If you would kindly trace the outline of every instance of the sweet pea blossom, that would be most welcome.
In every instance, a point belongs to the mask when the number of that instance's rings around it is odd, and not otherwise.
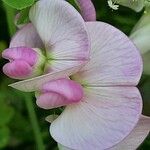
[[[147,7],[143,15],[136,25],[135,26],[132,31],[130,37],[131,39],[139,49],[142,55],[143,60],[144,64],[144,73],[146,74],[150,74],[150,66],[149,68],[150,62],[150,43],[149,45],[150,39],[150,21],[149,23],[150,19],[150,7]]]
[[[85,64],[89,58],[90,43],[89,42],[88,36],[84,22],[83,18],[80,15],[71,5],[66,6],[70,9],[65,9],[66,3],[58,0],[51,2],[50,1],[51,5],[49,5],[49,2],[44,0],[40,7],[45,7],[45,5],[50,6],[39,12],[37,11],[36,4],[30,11],[29,17],[31,21],[29,24],[21,26],[21,29],[15,34],[10,43],[9,49],[4,50],[2,56],[10,61],[9,63],[4,66],[3,71],[5,74],[12,78],[18,79],[22,79],[31,78],[43,74],[50,72],[55,72],[69,68],[75,66],[81,66]],[[43,62],[39,63],[39,56],[41,56],[42,61]],[[68,15],[72,13],[74,15]],[[31,64],[28,62],[32,62]]]
[[[37,102],[38,106],[47,109],[63,106],[67,106],[62,113],[57,119],[53,121],[50,128],[50,132],[53,138],[59,143],[69,148],[80,150],[81,149],[106,149],[111,147],[122,141],[133,129],[137,123],[141,114],[142,106],[142,101],[139,92],[135,86],[136,86],[140,78],[142,71],[142,64],[140,56],[134,45],[132,43],[123,33],[111,26],[105,23],[99,22],[87,22],[86,26],[91,42],[91,53],[90,60],[84,67],[80,68],[78,66],[54,73],[51,73],[27,80],[21,81],[11,85],[13,87],[27,92],[34,91],[39,91],[37,95]],[[42,14],[48,13],[46,10],[52,5],[53,1],[42,0],[37,3],[31,8],[31,12],[35,11],[38,14],[34,20],[39,20],[38,17]],[[61,1],[64,5],[61,6],[66,10],[73,9],[67,2]],[[60,4],[59,1],[55,1],[55,7]]]
[[[85,24],[89,37],[91,45],[91,50],[90,59],[85,66],[77,65],[71,65],[67,68],[65,68],[61,71],[52,72],[50,73],[15,83],[10,85],[14,88],[27,92],[36,91],[37,102],[38,106],[45,109],[49,109],[64,106],[64,110],[52,123],[50,127],[50,133],[55,140],[66,149],[81,150],[93,149],[100,150],[115,148],[125,147],[124,140],[127,142],[135,136],[140,136],[134,143],[134,147],[137,147],[142,142],[149,132],[149,119],[143,119],[139,121],[142,109],[142,100],[139,91],[135,86],[138,84],[142,71],[142,63],[140,55],[133,43],[129,40],[127,36],[117,29],[112,26],[102,22],[95,21],[93,22],[86,22]],[[32,20],[39,28],[43,21],[48,19],[40,16],[47,16],[52,15],[50,9],[57,10],[57,14],[62,14],[62,10],[70,12],[68,16],[72,16],[72,18],[75,22],[77,11],[66,2],[58,0],[41,0],[34,5],[31,9],[31,14],[34,14]],[[65,33],[68,40],[70,40],[70,35],[72,31]],[[40,33],[44,36],[47,34],[42,28]],[[80,32],[80,36],[82,37],[83,32]],[[61,5],[60,9],[57,7]],[[59,32],[61,33],[61,28]]]

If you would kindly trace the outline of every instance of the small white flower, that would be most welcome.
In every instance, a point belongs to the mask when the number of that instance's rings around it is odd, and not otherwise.
[[[118,10],[119,6],[120,5],[116,5],[114,1],[113,3],[112,0],[108,0],[108,3],[109,7],[113,9],[114,10]]]

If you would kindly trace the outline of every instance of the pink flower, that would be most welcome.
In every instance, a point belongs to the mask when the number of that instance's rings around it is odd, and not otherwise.
[[[15,34],[10,43],[10,50],[7,48],[7,55],[11,55],[11,49],[12,49],[16,52],[14,57],[18,57],[17,51],[23,55],[23,53],[28,53],[28,55],[32,55],[33,49],[38,48],[45,57],[45,62],[42,67],[43,69],[41,73],[41,68],[39,65],[40,70],[35,71],[40,73],[40,75],[43,74],[50,72],[55,72],[76,66],[81,66],[85,64],[89,58],[90,45],[86,28],[85,24],[83,19],[77,11],[70,5],[67,6],[68,9],[65,8],[67,2],[60,1],[58,5],[58,0],[49,5],[49,1],[39,2],[41,7],[45,7],[45,4],[49,6],[39,12],[36,6],[31,9],[29,17],[30,17],[31,23],[25,25]],[[31,59],[33,58],[19,58],[19,63],[18,60],[14,60],[13,65],[8,65],[4,69],[4,73],[10,77],[18,79],[24,79],[39,75],[34,73],[34,69],[31,67],[38,64],[37,60],[34,60],[34,64],[32,66],[28,66],[22,63],[22,61]],[[26,47],[23,52],[21,47]],[[34,57],[38,57],[36,53]],[[30,52],[28,51],[30,47]],[[4,55],[6,53],[4,50]],[[22,66],[21,67],[16,66]]]
[[[139,52],[134,45],[128,38],[128,37],[117,29],[105,23],[96,21],[94,22],[85,22],[91,44],[91,53],[89,62],[85,66],[77,65],[71,65],[63,70],[46,74],[41,76],[11,84],[10,86],[17,89],[28,92],[34,91],[38,91],[36,96],[38,106],[47,109],[56,108],[62,106],[66,106],[60,116],[52,122],[50,129],[50,133],[55,140],[66,148],[76,150],[100,150],[109,149],[113,147],[120,150],[119,146],[124,147],[124,143],[126,142],[134,136],[140,136],[140,138],[133,140],[134,148],[138,147],[138,146],[146,136],[149,130],[149,119],[144,119],[142,122],[146,124],[141,126],[141,119],[139,123],[142,109],[142,100],[139,91],[135,86],[138,84],[142,71],[142,61]],[[66,2],[58,0],[41,0],[32,7],[30,13],[30,17],[33,22],[41,30],[38,30],[43,39],[48,35],[47,31],[51,31],[48,25],[49,30],[44,30],[44,24],[41,25],[41,22],[47,22],[47,16],[51,16],[68,12],[68,16],[72,16],[73,21],[68,19],[68,22],[72,22],[73,27],[76,23],[76,27],[81,29],[76,22],[77,11]],[[67,39],[66,41],[70,41],[72,33],[65,30],[64,34]],[[57,48],[62,49],[65,47],[72,46],[72,42],[68,45],[65,43]],[[56,14],[51,15],[51,10],[57,10]],[[62,37],[61,27],[57,35]],[[60,52],[62,59],[66,57]],[[54,17],[52,23],[57,22]],[[83,33],[80,30],[80,34],[81,38]],[[67,53],[71,54],[74,52],[69,53],[70,48]],[[77,58],[82,56],[80,53]],[[131,144],[127,145],[130,149]]]

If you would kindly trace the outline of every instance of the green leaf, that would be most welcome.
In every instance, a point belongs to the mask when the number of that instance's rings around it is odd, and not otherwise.
[[[29,11],[31,9],[27,8],[22,10],[21,10],[19,15],[20,15],[17,21],[17,25],[24,24],[28,23],[29,21],[29,15],[28,17]]]
[[[9,142],[10,134],[9,129],[6,127],[1,127],[0,130],[0,148],[4,148],[8,143]]]
[[[12,7],[18,10],[21,10],[30,6],[32,6],[35,1],[36,0],[2,0],[2,1],[11,7]]]
[[[0,41],[0,52],[2,52],[5,48],[6,50],[7,45],[5,41]]]
[[[14,114],[14,109],[11,107],[7,105],[2,102],[0,104],[0,126],[3,126],[7,124],[8,122],[9,124],[9,122],[12,118]]]

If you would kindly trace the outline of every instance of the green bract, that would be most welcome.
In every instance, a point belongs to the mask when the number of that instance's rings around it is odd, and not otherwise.
[[[34,5],[32,4],[36,1],[34,0],[1,0],[4,2],[8,5],[18,10],[20,10],[28,7],[32,5]]]

